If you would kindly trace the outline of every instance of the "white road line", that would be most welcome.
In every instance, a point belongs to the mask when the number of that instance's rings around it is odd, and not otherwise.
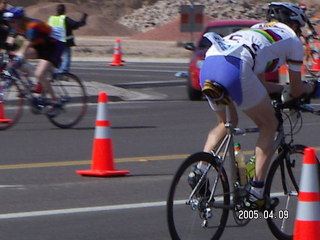
[[[166,205],[166,201],[161,201],[157,202],[153,202],[139,203],[128,204],[112,205],[92,207],[74,208],[64,209],[48,210],[38,211],[22,212],[12,213],[0,214],[0,220],[5,220],[9,219],[22,218],[34,217],[45,216],[59,215],[68,214],[85,213],[94,212],[119,210],[134,209],[142,208],[157,207],[161,207]],[[276,197],[277,196],[279,197],[284,196],[283,193],[271,193],[272,197]],[[175,204],[185,204],[186,200],[181,200],[179,201],[175,201]]]
[[[0,188],[24,188],[24,185],[0,185]]]
[[[22,212],[14,213],[0,214],[0,220],[10,219],[17,218],[23,218],[32,217],[45,216],[58,215],[67,214],[84,213],[91,212],[104,211],[121,210],[132,209],[141,208],[156,207],[160,207],[166,205],[166,201],[162,201],[158,202],[142,203],[130,204],[126,204],[114,205],[104,206],[92,207],[76,208],[64,209],[50,210],[38,211]]]

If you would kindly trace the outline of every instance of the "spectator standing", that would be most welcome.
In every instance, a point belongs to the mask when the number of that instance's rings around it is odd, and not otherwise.
[[[66,33],[66,44],[65,49],[62,56],[62,61],[60,66],[58,70],[59,73],[68,72],[70,71],[71,60],[72,54],[72,47],[75,46],[73,31],[85,25],[86,25],[87,15],[85,12],[80,20],[81,21],[76,21],[66,16],[66,7],[64,4],[60,4],[58,5],[57,6],[57,14],[54,16],[50,16],[48,20],[48,24],[52,26],[59,26],[64,28]]]

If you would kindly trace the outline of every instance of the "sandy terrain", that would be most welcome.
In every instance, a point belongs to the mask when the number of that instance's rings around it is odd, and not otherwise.
[[[121,42],[121,50],[123,58],[128,57],[145,57],[168,58],[186,58],[190,55],[190,51],[186,50],[176,41],[165,41],[143,40],[133,40],[128,37],[90,37],[80,36],[76,38],[77,46],[73,48],[73,55],[76,57],[112,57],[114,52],[115,40],[120,38]]]

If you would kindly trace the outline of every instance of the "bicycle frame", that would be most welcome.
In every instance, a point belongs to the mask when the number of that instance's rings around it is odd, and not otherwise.
[[[231,178],[232,180],[231,193],[235,193],[237,187],[236,183],[238,179],[237,174],[237,170],[234,150],[233,145],[234,147],[234,136],[241,135],[248,133],[255,133],[259,132],[259,128],[246,128],[242,129],[238,128],[234,128],[231,122],[230,106],[226,106],[226,122],[225,126],[227,130],[227,133],[215,151],[212,151],[212,154],[219,159],[220,166],[218,174],[213,184],[210,198],[209,199],[209,203],[214,195],[216,186],[217,186],[221,172],[228,154],[229,154],[230,160]],[[278,131],[274,141],[274,154],[279,147],[286,145],[285,144],[285,136],[284,129],[281,122],[279,126]],[[208,166],[202,177],[204,177],[211,166]],[[196,186],[194,190],[191,194],[192,197],[194,192],[197,188]],[[282,120],[281,112],[279,116]],[[233,208],[233,204],[228,207]],[[201,180],[197,183],[200,184]]]
[[[8,64],[10,59],[9,55],[5,53],[0,56],[0,72],[1,76],[0,103],[2,104],[3,112],[3,116],[8,117],[1,120],[0,130],[5,130],[12,126],[17,122],[21,115],[23,110],[24,101],[28,101],[32,113],[45,115],[51,123],[60,128],[70,128],[79,122],[83,117],[87,108],[87,95],[85,86],[81,80],[75,75],[71,73],[54,73],[52,69],[47,70],[47,81],[50,81],[52,92],[56,95],[55,98],[50,97],[50,91],[44,89],[40,92],[36,92],[33,90],[34,84],[18,70]],[[11,108],[7,108],[7,106],[14,106]]]
[[[33,95],[31,91],[30,84],[23,80],[22,80],[20,75],[18,71],[12,67],[9,67],[8,72],[9,73],[8,77],[12,79],[11,80],[16,82],[19,88],[19,90],[23,90],[24,92],[24,96],[28,96],[25,98],[29,99],[32,99],[33,97]],[[22,89],[21,87],[22,85]]]

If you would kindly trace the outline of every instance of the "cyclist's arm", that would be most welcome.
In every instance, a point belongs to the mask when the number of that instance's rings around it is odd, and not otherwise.
[[[8,36],[5,42],[1,43],[1,46],[0,47],[2,52],[9,51],[11,51],[15,49],[16,48],[15,39],[16,38],[12,37]]]
[[[16,53],[18,55],[20,55],[25,56],[28,49],[31,45],[31,42],[27,40],[25,40],[22,45]]]
[[[82,26],[86,25],[86,21],[87,15],[84,15],[80,21],[76,21],[68,17],[67,16],[65,22],[66,20],[67,29],[75,30]]]
[[[295,71],[289,69],[290,88],[291,95],[295,98],[297,98],[303,95],[304,94],[311,94],[314,90],[314,84],[310,83],[303,82],[301,79],[301,72]]]
[[[279,84],[274,83],[266,81],[265,77],[265,73],[261,73],[263,74],[258,74],[258,77],[266,89],[269,94],[280,93],[282,92],[283,88],[283,86]]]
[[[301,42],[299,38],[292,38],[291,42],[292,42],[291,46],[287,50],[287,59],[286,59],[288,67],[288,71],[290,83],[290,92],[293,98],[298,98],[304,95],[305,94],[310,94],[314,91],[315,85],[312,83],[307,83],[301,80],[301,69],[303,62],[304,50]]]

